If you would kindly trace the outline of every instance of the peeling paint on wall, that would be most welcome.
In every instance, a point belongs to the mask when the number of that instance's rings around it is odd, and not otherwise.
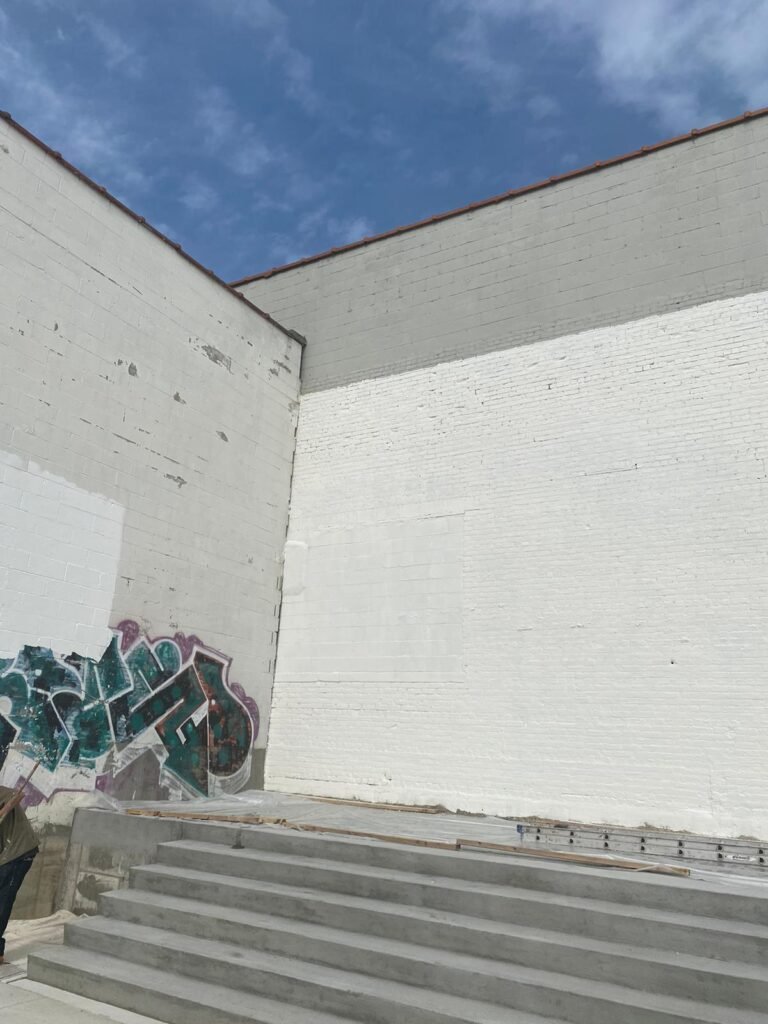
[[[227,356],[217,348],[210,344],[202,345],[202,350],[212,362],[218,365],[224,366],[227,370],[231,372],[231,357]]]
[[[204,644],[198,637],[180,634],[150,640],[135,622],[127,620],[119,624],[99,660],[72,654],[62,658],[49,648],[26,646],[12,659],[0,659],[0,767],[23,774],[24,763],[41,762],[34,783],[42,800],[61,789],[114,791],[141,757],[146,774],[146,753],[150,753],[159,767],[158,778],[167,794],[201,796],[218,790],[235,791],[249,778],[251,749],[259,731],[259,709],[228,676],[230,659]]]

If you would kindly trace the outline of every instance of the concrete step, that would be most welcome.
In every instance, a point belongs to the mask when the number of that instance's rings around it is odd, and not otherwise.
[[[495,963],[492,973],[487,969],[463,975],[470,987],[470,998],[462,998],[440,991],[245,948],[233,944],[105,918],[96,918],[73,923],[66,928],[69,946],[129,960],[139,965],[164,968],[167,972],[280,1001],[373,1024],[389,1024],[393,1020],[407,1024],[454,1024],[459,1021],[508,1024],[514,1011],[543,1014],[580,1024],[709,1024],[768,1024],[768,1014],[708,1005],[699,1001],[639,992],[609,983],[583,980],[551,972]],[[445,979],[454,968],[455,955],[425,950],[423,986],[432,975]],[[483,992],[487,1002],[471,997],[471,992]],[[507,1005],[496,1005],[501,997]],[[418,960],[413,963],[418,977]]]
[[[33,980],[172,1024],[351,1024],[351,1019],[288,1005],[253,994],[233,991],[223,986],[145,966],[138,968],[135,962],[73,947],[49,946],[29,956],[28,977]],[[538,1018],[530,1024],[547,1024]]]
[[[760,964],[768,951],[768,927],[637,907],[626,907],[603,900],[569,897],[538,891],[352,865],[252,851],[212,850],[208,845],[183,842],[163,845],[157,849],[161,863],[134,868],[131,875],[134,887],[183,896],[191,893],[203,900],[264,911],[270,901],[265,883],[282,886],[282,901],[271,900],[271,912],[295,917],[288,904],[296,904],[296,890],[304,890],[305,906],[309,891],[365,898],[370,904],[383,903],[422,907],[487,920],[586,936],[599,940]]]
[[[193,977],[200,981],[211,982],[241,993],[254,992],[265,998],[367,1024],[460,1024],[543,1024],[541,1015],[499,1006],[485,1001],[452,996],[418,987],[249,950],[229,944],[98,918],[76,922],[68,932],[68,945],[86,952],[94,951],[131,960],[139,971],[146,965],[159,966],[170,974]]]
[[[495,884],[632,905],[768,925],[768,887],[755,884],[748,886],[724,879],[709,884],[699,880],[578,865],[503,854],[491,854],[468,850],[457,852],[358,839],[297,832],[276,827],[242,828],[188,821],[184,827],[184,840],[208,845],[232,847],[236,841],[248,850],[351,864]]]
[[[373,929],[363,934],[301,920],[293,920],[240,909],[223,909],[220,905],[135,890],[111,892],[102,902],[103,913],[110,918],[181,934],[199,936],[244,947],[448,992],[515,1006],[517,977],[509,972],[508,963],[621,986],[744,1009],[764,1010],[768,1005],[768,969],[754,965],[722,962],[691,955],[665,953],[535,929],[518,928],[446,914],[441,922],[416,907],[400,917],[396,935],[385,936]],[[440,932],[452,932],[447,941]]]

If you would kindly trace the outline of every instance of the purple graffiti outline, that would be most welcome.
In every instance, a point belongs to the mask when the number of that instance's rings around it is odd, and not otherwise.
[[[251,722],[253,731],[251,746],[253,750],[260,731],[261,715],[257,702],[247,694],[243,686],[239,682],[230,680],[229,672],[233,659],[220,650],[209,645],[203,641],[194,633],[186,634],[177,631],[173,636],[161,635],[154,637],[143,631],[141,625],[133,619],[123,619],[115,627],[111,627],[112,632],[120,636],[120,654],[125,656],[143,637],[152,649],[160,642],[174,642],[180,650],[183,664],[189,661],[197,650],[207,654],[213,654],[222,661],[224,667],[223,680],[225,686],[247,714]]]

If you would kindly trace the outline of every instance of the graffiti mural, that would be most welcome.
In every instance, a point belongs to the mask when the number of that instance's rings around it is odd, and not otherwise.
[[[58,788],[110,788],[110,781],[149,753],[167,794],[198,796],[234,788],[247,779],[251,750],[258,732],[258,707],[228,675],[230,660],[192,636],[180,634],[154,639],[144,636],[136,622],[119,623],[106,650],[98,661],[72,654],[63,658],[47,648],[26,646],[13,659],[0,658],[0,770],[11,748],[41,765],[35,780],[46,777]]]

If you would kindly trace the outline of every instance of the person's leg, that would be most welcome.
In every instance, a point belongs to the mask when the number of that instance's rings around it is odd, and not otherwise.
[[[15,900],[22,883],[31,866],[37,851],[26,854],[0,867],[0,963],[4,962],[5,943],[4,934],[9,921]]]

